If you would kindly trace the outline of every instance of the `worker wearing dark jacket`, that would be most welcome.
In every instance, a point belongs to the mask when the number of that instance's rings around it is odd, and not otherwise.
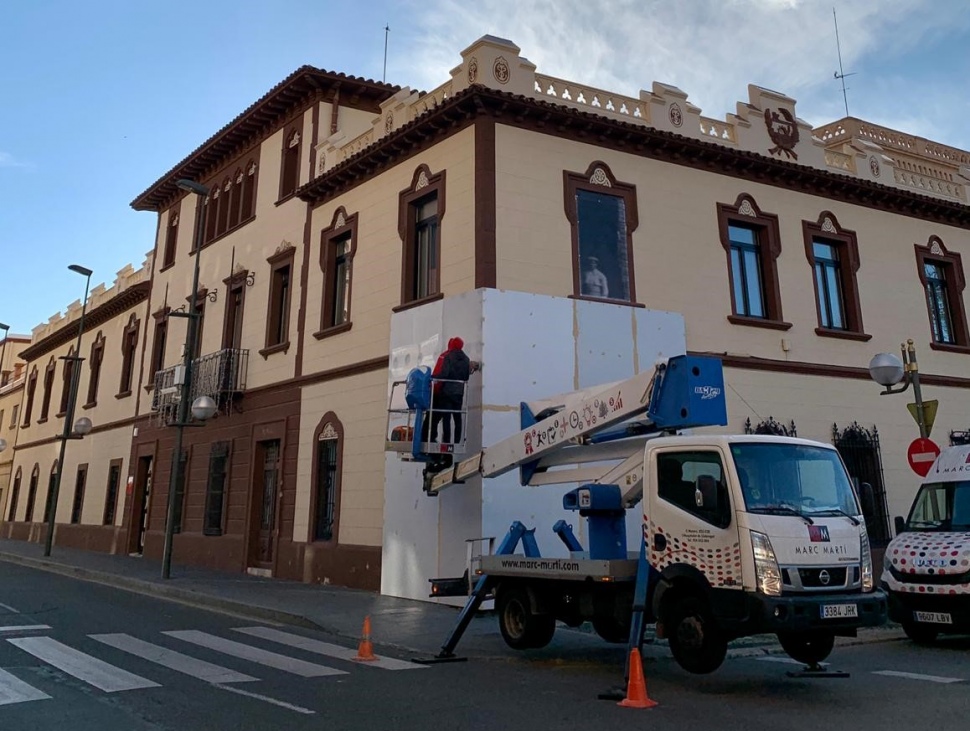
[[[435,380],[432,404],[432,417],[430,426],[432,441],[436,439],[438,422],[443,422],[443,443],[461,444],[462,436],[462,409],[464,400],[465,384],[468,380],[472,371],[472,364],[463,350],[464,343],[461,337],[454,337],[449,340],[447,349],[439,358],[432,375]],[[454,443],[452,439],[452,423],[454,423]]]

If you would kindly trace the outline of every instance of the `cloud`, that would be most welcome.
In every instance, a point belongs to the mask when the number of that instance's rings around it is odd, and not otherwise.
[[[799,115],[816,125],[844,115],[841,90],[833,74],[839,69],[832,5],[814,0],[554,0],[433,0],[413,9],[422,15],[408,44],[414,51],[404,63],[404,83],[427,91],[443,82],[460,59],[459,52],[480,36],[490,34],[509,39],[522,49],[521,54],[537,65],[538,72],[634,96],[657,80],[683,89],[708,117],[721,118],[747,99],[748,83],[774,89],[799,100]],[[926,53],[930,36],[970,26],[962,3],[942,3],[935,0],[837,0],[837,7],[843,66],[846,74],[869,64],[864,83],[873,82],[883,67],[912,53]],[[902,87],[900,94],[878,100],[868,112],[873,117],[896,106],[914,103]],[[947,70],[931,62],[924,68],[928,78],[947,74]],[[953,71],[951,90],[966,83]],[[849,80],[862,87],[859,77]],[[862,116],[862,109],[850,110]]]
[[[17,161],[12,155],[3,151],[0,151],[0,168],[28,168],[32,167],[30,163]]]

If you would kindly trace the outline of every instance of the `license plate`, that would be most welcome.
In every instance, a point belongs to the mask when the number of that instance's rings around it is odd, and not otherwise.
[[[952,624],[952,618],[949,613],[916,611],[915,610],[914,615],[917,622],[927,623],[948,624]]]
[[[857,604],[839,604],[835,605],[821,605],[821,616],[823,619],[854,618],[858,617],[858,609]]]

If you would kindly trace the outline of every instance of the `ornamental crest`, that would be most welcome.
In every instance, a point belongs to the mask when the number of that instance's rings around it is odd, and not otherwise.
[[[799,134],[794,116],[787,109],[779,108],[777,112],[773,112],[770,108],[766,108],[764,114],[766,127],[770,138],[775,146],[768,150],[769,154],[783,154],[787,157],[797,160],[797,154],[793,149],[799,140]]]
[[[879,177],[881,172],[880,165],[878,160],[874,155],[869,157],[869,165],[871,173],[874,177]]]
[[[394,125],[394,121],[393,112],[388,112],[388,113],[385,119],[385,133],[390,133]]]
[[[498,57],[494,63],[493,68],[493,73],[495,78],[499,83],[504,84],[508,82],[510,78],[510,69],[508,63],[504,57]]]
[[[677,103],[674,103],[669,106],[668,116],[671,123],[674,127],[681,127],[683,123],[683,115],[681,109]]]
[[[468,80],[469,84],[473,84],[476,82],[478,74],[478,65],[476,57],[472,57],[469,63],[468,70]]]

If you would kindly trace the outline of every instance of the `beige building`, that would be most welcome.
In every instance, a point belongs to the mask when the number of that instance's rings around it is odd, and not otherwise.
[[[25,366],[20,353],[30,344],[30,339],[24,336],[8,334],[5,330],[3,339],[0,339],[0,522],[7,517],[7,502],[10,492],[12,480],[12,469],[25,376]]]
[[[941,404],[932,436],[945,446],[949,431],[970,428],[970,334],[966,318],[963,254],[970,251],[970,153],[849,118],[815,130],[797,117],[795,99],[754,86],[724,120],[704,116],[680,89],[658,82],[634,98],[541,74],[511,42],[486,36],[462,52],[449,78],[427,93],[306,67],[296,70],[137,197],[132,207],[158,215],[150,294],[139,317],[144,340],[139,396],[105,422],[126,424],[130,450],[122,462],[132,495],[110,548],[160,556],[172,468],[177,384],[195,257],[199,256],[201,325],[193,394],[215,397],[221,411],[201,428],[187,429],[177,475],[175,561],[367,588],[382,586],[382,549],[408,516],[388,507],[390,490],[413,490],[415,506],[425,499],[418,485],[388,484],[384,447],[390,364],[402,336],[391,328],[395,313],[440,313],[449,303],[480,291],[511,291],[601,304],[617,314],[647,309],[682,314],[688,352],[718,355],[724,362],[730,422],[726,431],[785,431],[838,445],[855,479],[873,484],[879,503],[866,522],[877,545],[891,535],[891,516],[906,510],[917,480],[906,464],[906,446],[918,433],[901,396],[882,396],[866,370],[871,356],[912,337],[919,352],[924,396]],[[22,429],[15,460],[42,499],[50,472],[53,431]],[[630,348],[630,331],[601,332],[603,353]],[[29,363],[42,380],[54,351],[41,349],[36,333]],[[206,198],[184,192],[175,183],[185,177],[209,188]],[[83,453],[71,443],[67,468],[71,486]],[[102,456],[87,463],[101,465],[123,442],[120,428]],[[414,351],[435,351],[455,332],[448,331]],[[469,356],[481,355],[482,342],[468,342]]]
[[[119,272],[112,286],[97,285],[90,291],[80,344],[81,361],[77,389],[75,418],[87,417],[93,424],[90,434],[67,442],[55,517],[55,543],[61,546],[116,552],[124,550],[122,526],[129,521],[125,496],[133,427],[139,399],[148,397],[140,387],[140,366],[150,282],[151,256],[138,271],[128,266]],[[46,521],[53,506],[51,488],[56,473],[74,363],[63,357],[75,355],[83,302],[77,301],[33,330],[30,345],[20,353],[26,362],[24,391],[13,465],[13,484],[2,536],[42,542],[46,535]]]

